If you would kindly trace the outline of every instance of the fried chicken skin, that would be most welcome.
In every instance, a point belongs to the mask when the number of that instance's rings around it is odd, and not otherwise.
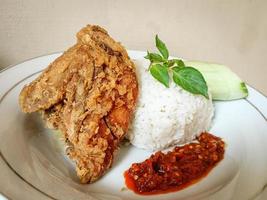
[[[90,183],[95,181],[99,178],[111,167],[114,155],[119,143],[126,133],[134,111],[138,94],[138,85],[134,65],[123,46],[119,43],[113,40],[103,28],[93,25],[88,25],[77,33],[77,43],[49,65],[39,77],[31,83],[23,88],[19,97],[19,103],[23,112],[28,113],[40,111],[49,128],[59,129],[63,134],[69,146],[67,153],[76,163],[76,168],[77,174],[82,183]]]

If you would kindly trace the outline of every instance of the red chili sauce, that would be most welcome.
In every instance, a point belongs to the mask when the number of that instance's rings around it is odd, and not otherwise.
[[[135,193],[145,195],[160,194],[172,192],[180,190],[194,183],[195,183],[208,174],[211,169],[216,166],[217,163],[223,159],[225,143],[220,138],[208,133],[202,133],[197,139],[197,141],[183,146],[178,146],[165,154],[159,151],[154,154],[148,159],[140,163],[135,163],[124,173],[126,186],[135,192]]]

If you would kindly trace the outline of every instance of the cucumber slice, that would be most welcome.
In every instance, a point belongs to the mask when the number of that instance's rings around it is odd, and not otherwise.
[[[205,79],[207,83],[210,92],[211,92],[213,101],[214,100],[232,100],[244,98],[248,96],[248,91],[246,86],[244,82],[233,72],[227,67],[223,65],[205,62],[199,61],[184,61],[185,65],[193,67],[197,69],[201,72]]]

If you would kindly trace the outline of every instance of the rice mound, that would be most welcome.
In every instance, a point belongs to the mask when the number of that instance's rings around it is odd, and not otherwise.
[[[138,80],[139,80],[139,96],[136,111],[130,128],[127,137],[134,146],[151,151],[160,150],[175,145],[190,142],[201,133],[208,130],[211,124],[214,110],[211,98],[208,100],[204,97],[200,95],[194,95],[184,90],[171,81],[169,89],[167,88],[152,77],[149,71],[146,69],[149,64],[146,60],[137,60],[135,62]]]

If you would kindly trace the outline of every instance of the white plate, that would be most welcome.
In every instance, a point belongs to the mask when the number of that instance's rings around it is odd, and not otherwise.
[[[267,139],[267,99],[255,90],[249,87],[250,96],[246,99],[226,102],[215,102],[216,113],[211,132],[223,138],[227,144],[225,158],[212,170],[208,176],[199,182],[181,191],[164,195],[144,196],[137,195],[128,190],[124,190],[124,183],[123,172],[134,162],[144,161],[151,153],[131,147],[123,147],[119,152],[111,169],[106,175],[94,184],[86,185],[80,184],[75,175],[72,162],[66,157],[56,134],[45,128],[37,114],[26,115],[20,111],[18,104],[18,96],[21,88],[39,75],[41,71],[61,53],[57,53],[29,60],[0,72],[0,109],[1,113],[0,120],[0,148],[1,152],[0,161],[0,193],[11,199],[112,199],[217,199],[258,199],[266,186],[267,180],[267,147],[266,143]],[[145,53],[137,51],[129,51],[130,57],[134,59],[142,58]]]

